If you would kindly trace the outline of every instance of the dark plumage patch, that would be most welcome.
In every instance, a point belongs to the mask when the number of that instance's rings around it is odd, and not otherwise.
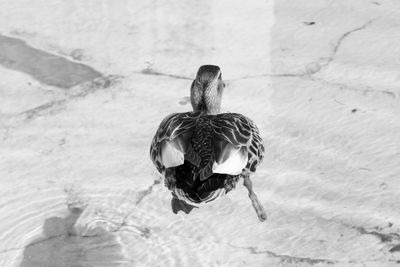
[[[191,209],[196,208],[193,206],[188,204],[183,201],[178,199],[172,194],[173,196],[171,200],[171,206],[173,213],[177,214],[181,210],[187,214],[188,214],[193,210]]]
[[[225,188],[227,192],[233,189],[239,178],[239,175],[213,174],[206,179],[202,181],[196,177],[195,170],[198,168],[189,162],[185,160],[184,164],[177,167],[171,168],[175,170],[176,187],[186,192],[192,200],[198,203],[202,202],[204,198],[205,199],[214,191],[221,188]]]
[[[150,151],[151,158],[156,166],[159,172],[163,174],[165,169],[161,162],[160,144],[165,140],[173,140],[176,138],[181,138],[181,142],[186,144],[184,164],[173,168],[175,173],[173,175],[176,179],[176,187],[181,189],[195,202],[200,202],[217,189],[224,188],[227,192],[233,188],[237,181],[240,175],[234,176],[223,174],[212,174],[212,165],[218,157],[217,144],[222,144],[226,143],[236,147],[246,147],[248,155],[248,161],[245,168],[243,169],[242,174],[247,175],[255,170],[262,160],[264,155],[264,146],[258,130],[255,124],[248,118],[240,114],[234,113],[227,113],[215,115],[205,115],[199,112],[189,112],[173,114],[164,119],[153,139]]]
[[[255,172],[256,170],[256,166],[258,162],[256,161],[254,161],[250,166],[250,168],[249,168],[251,172]]]

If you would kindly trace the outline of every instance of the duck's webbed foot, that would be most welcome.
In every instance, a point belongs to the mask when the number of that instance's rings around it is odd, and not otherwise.
[[[173,213],[177,214],[180,210],[181,210],[187,214],[189,214],[193,208],[195,208],[194,206],[190,205],[183,201],[175,197],[174,194],[172,194],[173,196],[171,200],[171,206]]]
[[[267,216],[265,212],[263,207],[259,201],[256,194],[254,192],[252,187],[252,183],[249,176],[244,176],[243,178],[244,180],[243,185],[247,188],[249,193],[249,197],[255,210],[260,221],[264,222],[267,218]]]

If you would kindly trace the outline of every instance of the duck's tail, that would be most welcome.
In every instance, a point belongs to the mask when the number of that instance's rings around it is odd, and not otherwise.
[[[239,175],[234,176],[232,175],[215,173],[213,174],[205,180],[201,180],[198,175],[196,175],[198,168],[185,160],[184,164],[174,168],[174,176],[176,180],[175,187],[173,190],[173,195],[176,200],[173,200],[173,209],[175,213],[174,207],[178,210],[176,211],[182,210],[186,213],[185,209],[191,211],[186,207],[182,207],[183,204],[178,201],[179,200],[184,202],[190,206],[188,207],[198,207],[205,203],[212,201],[224,195],[234,188],[239,178]]]
[[[187,214],[189,214],[192,210],[194,208],[198,208],[196,207],[186,203],[185,201],[178,199],[174,193],[172,193],[171,206],[173,213],[177,214],[180,210],[181,210]]]

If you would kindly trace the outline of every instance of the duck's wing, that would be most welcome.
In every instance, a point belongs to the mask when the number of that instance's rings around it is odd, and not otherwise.
[[[193,112],[189,112],[185,113],[175,113],[168,116],[162,121],[152,141],[150,149],[150,155],[153,162],[159,172],[163,173],[166,168],[177,166],[184,163],[184,157],[189,157],[191,153],[187,153],[187,147],[189,143],[188,139],[191,135],[195,125],[196,119],[199,115],[199,113]],[[198,161],[195,155],[191,155],[194,162]]]
[[[243,115],[236,113],[224,113],[215,116],[212,120],[213,129],[215,133],[215,147],[218,147],[216,162],[213,168],[215,173],[219,170],[224,170],[218,173],[227,173],[226,169],[231,172],[238,172],[240,168],[242,170],[238,173],[228,173],[230,174],[240,174],[247,175],[256,171],[257,166],[260,164],[264,156],[264,145],[257,127],[252,120]]]

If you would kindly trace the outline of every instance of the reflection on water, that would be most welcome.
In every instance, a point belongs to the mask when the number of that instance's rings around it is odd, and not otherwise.
[[[95,229],[94,235],[78,235],[74,227],[76,222],[82,213],[81,209],[73,208],[68,216],[64,218],[56,217],[52,217],[45,220],[43,228],[43,237],[38,238],[26,246],[23,255],[23,259],[20,267],[64,267],[99,266],[120,266],[124,259],[122,252],[122,247],[115,234],[107,232],[101,229]]]
[[[89,66],[82,64],[73,62],[66,59],[29,46],[25,42],[21,40],[0,35],[0,64],[7,68],[23,72],[31,76],[41,82],[48,85],[60,87],[66,89],[84,82],[90,81],[103,75]]]

